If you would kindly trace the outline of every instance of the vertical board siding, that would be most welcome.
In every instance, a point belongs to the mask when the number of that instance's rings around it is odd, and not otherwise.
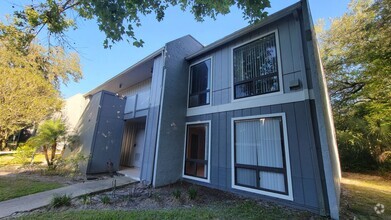
[[[286,21],[281,24],[278,29],[279,31],[280,55],[282,61],[281,64],[283,71],[283,75],[293,72],[294,72],[294,57],[292,51],[292,46],[290,30],[288,21]],[[284,91],[286,92],[290,91],[288,90],[289,91]]]
[[[125,90],[120,91],[119,94],[125,96],[132,96],[139,93],[143,92],[150,91],[151,88],[152,78],[150,78],[134,85],[124,89]]]
[[[157,136],[157,130],[159,118],[160,103],[161,95],[161,90],[163,78],[163,56],[159,56],[155,58],[154,63],[151,84],[151,95],[150,106],[146,122],[146,127],[145,136],[146,134],[143,156],[143,164],[141,168],[140,175],[140,180],[150,184],[152,180],[154,160],[155,151]]]
[[[293,193],[293,202],[277,199],[256,194],[252,194],[257,197],[270,199],[284,204],[302,208],[319,213],[319,194],[317,190],[318,184],[315,179],[320,177],[315,175],[315,170],[318,166],[312,158],[311,151],[312,146],[315,142],[311,128],[310,109],[305,109],[310,107],[309,101],[303,101],[301,102],[275,105],[215,113],[211,114],[187,117],[188,122],[211,120],[211,159],[210,163],[211,167],[211,180],[210,184],[200,183],[211,187],[242,194],[248,194],[248,193],[231,189],[231,175],[232,169],[231,164],[232,160],[231,149],[231,121],[233,117],[241,117],[285,112],[286,120],[289,150],[291,172]]]
[[[123,117],[123,113],[125,105],[125,100],[119,98],[114,94],[106,91],[102,91],[95,95],[100,95],[100,101],[99,106],[92,106],[99,110],[96,119],[95,117],[96,122],[95,131],[90,148],[91,148],[88,167],[86,174],[103,173],[108,171],[107,163],[113,162],[112,171],[118,171],[119,167],[120,151],[122,143],[122,137],[124,124]]]
[[[188,84],[182,82],[188,82],[189,68],[189,64],[184,58],[189,55],[194,53],[203,47],[195,39],[188,35],[166,44],[166,53],[164,66],[165,70],[163,89],[163,100],[161,106],[161,113],[160,124],[158,128],[159,135],[156,146],[156,151],[153,178],[153,186],[157,187],[162,186],[176,182],[181,178],[184,150],[184,142],[186,117],[187,97],[187,92],[182,92],[187,90]]]
[[[277,29],[279,38],[278,41],[280,48],[280,61],[281,67],[283,84],[280,86],[284,93],[294,92],[298,90],[291,91],[288,84],[293,80],[300,80],[302,87],[298,89],[308,88],[305,72],[303,49],[301,49],[302,42],[299,21],[294,19],[293,16],[289,16],[281,20],[258,30],[256,30],[249,34],[208,53],[200,57],[195,58],[189,62],[193,63],[211,56],[213,60],[212,71],[212,89],[211,98],[213,106],[226,104],[231,102],[232,84],[232,48],[255,39],[264,34]],[[260,100],[263,96],[259,96]]]

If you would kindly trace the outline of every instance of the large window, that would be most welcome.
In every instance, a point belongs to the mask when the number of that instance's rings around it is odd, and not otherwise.
[[[211,59],[207,59],[190,67],[190,74],[189,103],[189,107],[193,107],[205,105],[209,105],[210,103],[210,86],[211,64]]]
[[[201,123],[199,124],[188,124],[187,127],[186,143],[185,150],[184,175],[187,176],[205,179],[209,179],[208,176],[208,168],[209,140],[209,123]]]
[[[236,99],[270,93],[276,92],[280,90],[278,68],[277,50],[275,33],[273,33],[251,42],[242,46],[238,47],[233,50],[233,63],[234,85],[234,98]]]
[[[277,194],[288,195],[289,193],[286,159],[286,155],[284,141],[282,116],[276,116],[274,117],[239,119],[233,121],[234,131],[234,185],[249,189]]]

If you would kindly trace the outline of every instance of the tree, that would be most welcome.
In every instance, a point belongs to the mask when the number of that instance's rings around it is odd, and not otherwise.
[[[104,47],[110,47],[114,43],[122,40],[126,36],[128,42],[133,41],[133,45],[138,46],[143,46],[143,41],[135,36],[134,30],[134,26],[138,27],[141,26],[141,17],[150,14],[154,14],[159,22],[164,18],[165,10],[169,7],[179,5],[182,10],[190,8],[190,12],[194,15],[197,21],[203,21],[204,16],[214,18],[219,14],[226,14],[230,12],[230,6],[235,5],[243,11],[243,17],[251,22],[255,22],[265,17],[268,14],[263,10],[271,5],[269,0],[257,0],[253,1],[243,0],[224,0],[220,1],[202,0],[196,0],[192,1],[184,0],[167,0],[159,1],[149,0],[145,1],[139,0],[135,1],[125,0],[109,0],[105,1],[87,0],[44,0],[40,3],[26,5],[24,9],[15,12],[15,17],[18,18],[18,26],[23,29],[28,29],[32,32],[39,33],[45,26],[49,33],[54,35],[59,39],[63,39],[65,31],[71,28],[77,28],[76,20],[70,14],[75,15],[69,11],[73,11],[83,19],[96,19],[100,30],[104,32],[106,36],[104,43]]]
[[[37,135],[29,139],[27,144],[28,144],[36,148],[42,147],[48,167],[51,168],[56,168],[52,165],[54,165],[56,151],[58,140],[59,142],[60,137],[64,136],[66,132],[66,128],[64,123],[58,119],[51,119],[43,122],[38,128]]]
[[[353,0],[349,6],[349,11],[341,17],[331,20],[330,29],[320,31],[321,54],[330,90],[337,132],[337,137],[340,150],[342,165],[354,166],[355,162],[359,165],[365,161],[376,167],[376,163],[382,162],[386,160],[391,151],[391,41],[391,0],[378,0],[374,2],[367,0]]]
[[[78,56],[75,54],[68,54],[60,47],[52,47],[47,49],[33,42],[27,43],[31,38],[30,34],[19,30],[13,25],[5,25],[0,22],[0,123],[0,147],[3,147],[5,142],[9,136],[22,129],[37,124],[54,112],[60,110],[62,102],[58,90],[58,86],[61,82],[66,83],[69,79],[77,80],[81,77],[81,73]]]

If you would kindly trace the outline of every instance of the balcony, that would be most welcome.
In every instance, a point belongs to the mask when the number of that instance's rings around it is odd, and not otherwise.
[[[125,119],[135,118],[139,117],[146,116],[148,112],[150,100],[150,91],[146,91],[148,92],[142,92],[131,96],[127,96],[124,114],[125,114]]]

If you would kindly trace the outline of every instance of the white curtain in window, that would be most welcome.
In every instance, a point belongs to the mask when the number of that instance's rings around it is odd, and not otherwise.
[[[261,166],[283,168],[283,164],[281,146],[280,122],[278,118],[267,118],[258,120],[260,128],[259,131],[259,141],[257,147],[258,161],[258,165]]]
[[[260,174],[260,187],[263,188],[277,191],[284,192],[285,192],[285,187],[284,174],[280,173],[268,172],[261,171]]]
[[[237,121],[235,123],[235,143],[236,163],[241,164],[279,168],[283,168],[283,161],[281,141],[280,118],[262,118],[260,119],[256,119]],[[280,191],[285,191],[284,174],[271,172],[262,172],[260,174],[260,187],[262,188]],[[254,173],[252,170],[244,169],[236,169],[237,183],[241,183],[246,185],[253,186],[254,178]]]

